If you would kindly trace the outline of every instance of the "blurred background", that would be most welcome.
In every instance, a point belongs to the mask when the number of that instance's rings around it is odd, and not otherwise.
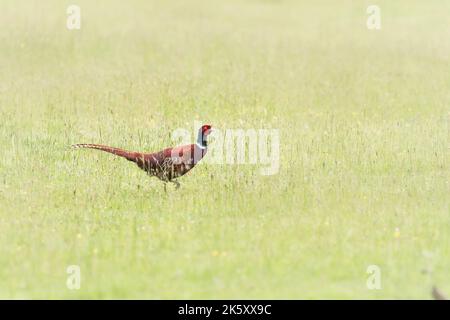
[[[229,1],[44,1],[0,0],[0,205],[0,298],[205,298],[268,299],[429,298],[432,284],[450,293],[448,173],[448,125],[450,94],[450,1],[271,1],[267,0]],[[155,151],[172,145],[171,134],[177,128],[191,129],[194,120],[208,122],[219,128],[280,129],[280,174],[262,177],[253,165],[203,165],[181,179],[181,190],[164,193],[161,183],[147,176],[124,160],[94,152],[70,151],[72,143],[101,143],[132,150]],[[380,8],[381,30],[367,29],[367,6],[375,4]],[[68,5],[80,6],[80,30],[66,28]],[[369,265],[379,266],[382,288],[371,290],[367,285]],[[67,286],[69,265],[80,266],[81,288],[73,290]]]

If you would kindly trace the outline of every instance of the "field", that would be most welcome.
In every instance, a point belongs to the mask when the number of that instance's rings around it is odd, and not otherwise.
[[[235,1],[50,1],[0,0],[0,298],[27,299],[131,298],[342,299],[429,299],[433,284],[450,294],[449,135],[450,75],[450,1],[420,0],[376,1],[381,10],[381,30],[369,30],[366,25],[368,1]],[[170,136],[178,127],[193,131],[194,120],[222,129],[280,129],[280,168],[278,174],[261,176],[259,164],[202,164],[180,180],[181,189],[176,189],[148,176],[126,160],[93,150],[70,150],[71,143],[101,143],[132,150],[156,151],[174,144]],[[81,30],[66,29],[67,5],[76,3],[81,9]],[[366,285],[369,265],[379,267],[382,288],[372,290]],[[81,280],[79,290],[68,287],[68,266],[79,266]]]

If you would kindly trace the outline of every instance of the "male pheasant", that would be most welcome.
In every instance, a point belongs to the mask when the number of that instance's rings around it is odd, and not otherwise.
[[[172,148],[168,148],[158,152],[152,153],[131,152],[122,149],[96,144],[76,144],[71,147],[76,148],[86,148],[95,149],[110,153],[124,158],[137,164],[142,169],[147,172],[150,176],[155,176],[166,183],[169,182],[175,183],[177,189],[181,185],[175,179],[182,176],[188,172],[203,158],[207,151],[207,138],[213,128],[209,125],[203,125],[198,132],[197,143]]]

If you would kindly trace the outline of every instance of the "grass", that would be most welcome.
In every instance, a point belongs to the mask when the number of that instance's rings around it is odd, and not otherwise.
[[[66,7],[74,1],[1,1],[0,14],[0,231],[0,298],[294,298],[370,299],[429,298],[432,283],[450,293],[450,255],[448,129],[450,93],[450,52],[448,16],[449,1],[379,1],[383,29],[371,32],[366,27],[368,1],[188,1],[75,1],[81,8],[81,30],[66,30]],[[177,127],[191,130],[194,120],[212,123],[216,128],[280,128],[280,172],[274,176],[261,176],[257,165],[201,165],[180,180],[182,187],[164,194],[163,185],[124,160],[92,150],[69,150],[70,144],[88,142],[107,144],[133,150],[155,151],[173,144],[169,136]],[[66,287],[68,265],[81,266],[81,289],[72,291]],[[367,290],[368,265],[380,266],[382,290]]]

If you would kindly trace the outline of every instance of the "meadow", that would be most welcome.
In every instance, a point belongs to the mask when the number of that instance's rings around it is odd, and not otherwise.
[[[376,0],[381,10],[381,30],[369,30],[366,25],[368,1],[212,0],[173,1],[0,0],[0,298],[53,299],[117,298],[174,299],[188,298],[285,299],[428,299],[433,284],[450,294],[449,133],[450,99],[450,2],[445,0]],[[194,121],[209,123],[218,128],[280,129],[280,166],[278,174],[263,176],[258,165],[203,164],[179,180],[182,187],[177,190],[149,177],[128,161],[92,150],[70,150],[71,143],[100,143],[137,151],[156,151],[172,145],[171,133],[178,128],[192,129]],[[77,4],[81,9],[81,29],[66,29],[68,4]],[[369,290],[367,267],[377,265],[381,276],[381,289]],[[74,291],[67,287],[69,265],[80,266],[80,288]]]

